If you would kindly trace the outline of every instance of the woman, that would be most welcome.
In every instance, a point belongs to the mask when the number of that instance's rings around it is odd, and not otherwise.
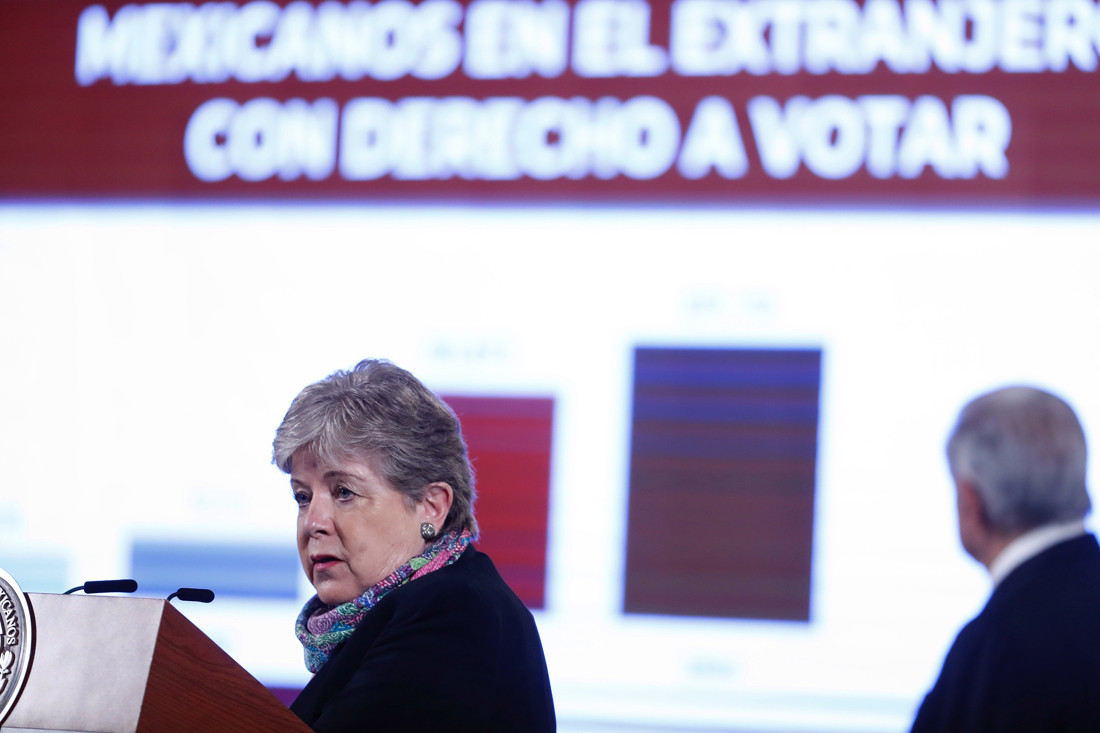
[[[304,571],[317,592],[299,616],[295,629],[305,648],[306,666],[316,674],[290,708],[317,732],[513,731],[531,733],[555,730],[553,703],[540,639],[531,614],[502,580],[489,558],[471,546],[477,535],[471,471],[458,420],[450,409],[408,372],[382,360],[366,360],[304,389],[293,402],[276,433],[272,460],[291,477],[291,489],[298,505],[297,540]]]

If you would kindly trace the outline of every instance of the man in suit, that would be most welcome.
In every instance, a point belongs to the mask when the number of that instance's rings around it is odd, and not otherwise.
[[[963,409],[946,449],[957,492],[959,532],[964,549],[989,570],[995,588],[983,611],[962,629],[947,656],[940,677],[921,705],[912,728],[913,733],[967,733],[1100,731],[1100,546],[1082,523],[1091,505],[1085,486],[1086,446],[1081,426],[1070,406],[1054,395],[1030,387],[1011,387],[978,397]]]

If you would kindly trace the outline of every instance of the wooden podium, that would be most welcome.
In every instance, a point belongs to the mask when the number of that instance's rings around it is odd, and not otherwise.
[[[0,730],[4,733],[244,733],[310,733],[310,729],[268,690],[242,668],[169,603],[153,599],[27,593],[34,625],[34,652],[24,689]]]

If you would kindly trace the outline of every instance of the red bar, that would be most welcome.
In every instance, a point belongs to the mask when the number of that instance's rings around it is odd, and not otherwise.
[[[503,578],[529,608],[539,609],[545,606],[548,510],[553,412],[553,400],[549,398],[511,398],[443,396],[460,419],[474,469],[477,494],[475,512],[481,533],[477,546],[490,555]]]

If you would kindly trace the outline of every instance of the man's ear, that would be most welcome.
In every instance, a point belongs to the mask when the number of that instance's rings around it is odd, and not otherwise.
[[[420,521],[432,523],[437,529],[441,530],[446,521],[453,502],[453,489],[447,482],[435,482],[428,485],[424,494],[417,506],[417,510],[420,515]]]
[[[973,483],[965,480],[956,480],[959,531],[960,539],[965,550],[973,557],[980,562],[985,563],[986,547],[988,543],[989,527],[986,512],[979,493]]]
[[[962,480],[957,483],[958,495],[958,501],[960,517],[965,513],[970,520],[978,523],[982,529],[988,530],[989,526],[987,514],[980,494],[974,484],[970,481]]]

